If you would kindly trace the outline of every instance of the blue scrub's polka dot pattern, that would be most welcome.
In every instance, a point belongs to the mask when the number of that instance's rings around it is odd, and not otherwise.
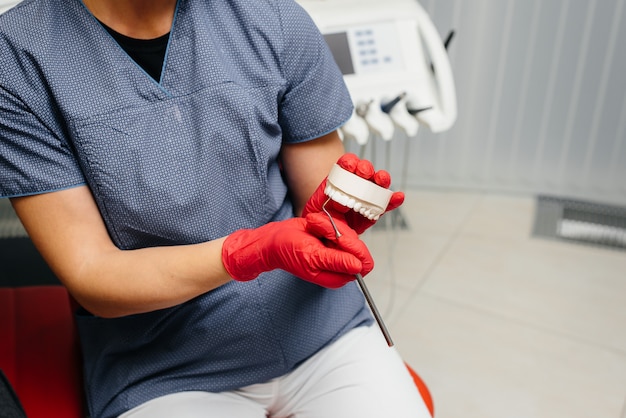
[[[132,61],[77,0],[25,0],[0,18],[0,196],[13,196],[40,193],[86,184],[90,187],[114,242],[122,249],[201,242],[223,236],[238,228],[251,227],[292,216],[277,161],[282,141],[304,142],[333,130],[350,117],[352,106],[341,75],[314,24],[292,0],[180,0],[160,84],[155,82]],[[112,417],[154,397],[183,390],[221,391],[260,382],[285,373],[354,326],[371,321],[361,295],[353,283],[339,290],[326,290],[276,270],[248,283],[231,283],[175,308],[110,320],[79,314],[90,410],[92,417]]]

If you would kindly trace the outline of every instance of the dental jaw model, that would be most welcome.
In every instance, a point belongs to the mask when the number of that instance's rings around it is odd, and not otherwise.
[[[327,185],[324,192],[330,199],[359,213],[370,220],[378,220],[380,216],[384,213],[393,193],[391,190],[381,187],[374,183],[346,170],[335,164],[328,176]]]
[[[327,185],[324,192],[328,197],[322,208],[328,217],[335,231],[337,238],[342,236],[335,224],[331,215],[325,208],[326,204],[331,200],[349,208],[367,218],[371,220],[377,220],[385,211],[392,196],[393,192],[342,168],[336,164],[331,170],[327,179]],[[378,310],[368,290],[361,274],[356,274],[356,280],[389,347],[393,347],[393,342]]]

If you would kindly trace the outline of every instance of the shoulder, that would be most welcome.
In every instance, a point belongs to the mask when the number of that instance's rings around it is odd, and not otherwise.
[[[80,1],[76,0],[55,1],[51,0],[24,0],[0,16],[0,85],[11,91],[19,86],[23,88],[27,87],[34,88],[34,84],[41,84],[50,67],[60,62],[66,62],[72,59],[72,50],[85,32],[85,19],[79,19],[85,12],[84,7]]]
[[[300,24],[307,23],[310,19],[307,12],[294,0],[223,0],[221,1],[206,1],[202,3],[207,9],[215,12],[219,11],[220,21],[227,22],[230,20],[235,20],[239,23],[252,24],[258,23],[263,28],[270,28],[276,25],[284,26],[297,22]]]
[[[27,55],[31,57],[36,57],[46,55],[52,55],[58,52],[62,46],[59,42],[60,37],[74,29],[75,18],[69,10],[84,6],[71,0],[66,0],[59,2],[48,0],[24,0],[0,16],[0,43],[1,59],[15,58],[20,55]]]
[[[0,15],[0,36],[5,40],[20,41],[21,39],[24,43],[42,38],[47,35],[47,30],[50,26],[49,22],[55,15],[55,9],[49,0],[22,0],[22,1],[4,13]],[[56,11],[65,7],[64,2],[60,2]]]

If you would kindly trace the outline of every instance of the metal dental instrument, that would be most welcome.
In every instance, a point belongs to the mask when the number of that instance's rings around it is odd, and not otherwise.
[[[328,176],[328,187],[325,193],[329,196],[322,206],[323,212],[327,215],[338,239],[342,235],[338,229],[330,213],[325,207],[331,200],[340,201],[339,203],[348,202],[347,206],[356,211],[356,207],[372,205],[368,210],[359,212],[370,219],[377,219],[380,214],[371,213],[372,210],[377,211],[381,206],[385,209],[390,198],[382,196],[382,202],[379,196],[373,196],[378,193],[390,196],[391,192],[342,169],[336,165]],[[355,274],[356,280],[383,335],[389,347],[392,347],[394,344],[361,274]],[[358,189],[371,200],[369,201],[358,201],[354,198],[356,190],[354,189]],[[341,183],[346,189],[338,188],[336,183]],[[347,188],[349,194],[344,194]],[[371,202],[377,202],[379,206]]]
[[[361,273],[357,273],[355,276],[358,284],[361,290],[384,337],[389,347],[392,347],[394,344],[381,316],[366,285]],[[326,209],[326,204],[332,199],[329,197],[322,206],[322,209],[329,219],[335,232],[336,238],[342,237],[330,213]]]

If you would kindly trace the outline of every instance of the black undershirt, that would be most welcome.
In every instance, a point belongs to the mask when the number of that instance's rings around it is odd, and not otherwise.
[[[168,42],[169,38],[169,33],[157,38],[144,40],[129,37],[119,33],[103,24],[106,29],[128,55],[157,82],[159,82]]]

